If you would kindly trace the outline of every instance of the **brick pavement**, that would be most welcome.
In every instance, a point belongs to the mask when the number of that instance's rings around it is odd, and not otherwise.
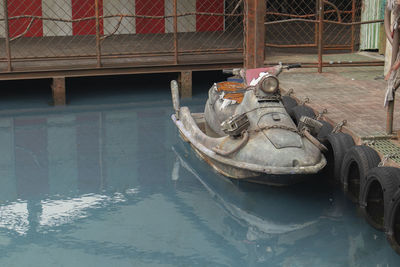
[[[327,120],[337,123],[343,120],[347,120],[347,125],[344,131],[349,131],[358,137],[385,134],[386,124],[386,110],[383,106],[386,84],[386,82],[381,78],[383,74],[383,67],[354,67],[350,68],[325,68],[323,74],[318,74],[315,69],[295,69],[282,73],[280,77],[281,87],[286,90],[293,88],[296,97],[301,100],[308,96],[311,103],[307,104],[319,112],[326,108],[329,112],[325,116]],[[394,128],[396,130],[400,130],[400,96],[397,94],[396,110]]]

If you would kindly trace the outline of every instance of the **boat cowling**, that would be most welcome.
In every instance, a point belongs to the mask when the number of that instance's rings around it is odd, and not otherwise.
[[[242,162],[246,162],[277,167],[298,168],[316,165],[325,159],[319,148],[303,135],[285,109],[281,101],[281,96],[279,88],[266,94],[262,84],[266,77],[277,77],[261,69],[257,69],[258,77],[253,73],[247,77],[252,77],[252,81],[246,83],[236,83],[228,82],[217,83],[212,86],[209,91],[209,98],[206,104],[204,116],[205,116],[207,135],[219,137],[226,137],[224,141],[220,144],[219,149],[225,151],[230,151],[236,146],[238,137],[230,136],[225,132],[221,126],[227,121],[245,114],[249,122],[249,127],[245,130],[249,133],[250,137],[246,144],[235,154],[234,158]],[[275,68],[273,73],[279,73]]]

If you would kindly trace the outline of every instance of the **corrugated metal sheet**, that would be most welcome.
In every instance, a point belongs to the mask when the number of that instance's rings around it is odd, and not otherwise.
[[[375,23],[373,24],[365,24],[361,26],[361,32],[360,49],[362,50],[375,49],[379,49],[380,33],[380,23]],[[361,20],[364,21],[383,19],[384,11],[384,7],[386,3],[386,0],[363,0]]]

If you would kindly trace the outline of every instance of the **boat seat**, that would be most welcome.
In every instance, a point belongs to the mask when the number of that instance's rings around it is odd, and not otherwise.
[[[237,82],[226,81],[224,82],[217,83],[217,88],[218,92],[223,93],[224,93],[223,99],[234,100],[240,104],[243,100],[244,94],[247,88],[245,84]]]

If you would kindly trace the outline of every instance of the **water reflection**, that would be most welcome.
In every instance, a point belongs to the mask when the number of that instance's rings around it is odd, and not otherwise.
[[[9,230],[12,230],[21,235],[23,235],[27,232],[29,227],[28,217],[28,213],[27,202],[15,202],[5,205],[0,206],[1,221],[0,222],[0,228],[5,228]]]
[[[18,115],[0,118],[0,146],[3,150],[0,156],[0,266],[71,266],[191,266],[195,265],[208,266],[397,266],[400,261],[388,246],[382,234],[370,228],[356,213],[352,205],[337,191],[317,179],[310,183],[288,188],[275,188],[232,182],[213,172],[211,168],[195,156],[188,145],[182,142],[169,118],[171,111],[170,103],[157,102],[157,105],[125,105],[90,108],[74,108],[59,112]]]
[[[176,156],[176,161],[171,176],[179,189],[179,183],[187,183],[180,178],[187,177],[189,173],[196,178],[207,192],[214,205],[208,203],[205,209],[200,208],[203,204],[194,203],[191,199],[192,207],[201,218],[207,218],[208,225],[226,238],[228,243],[243,246],[242,251],[249,256],[246,260],[246,265],[289,266],[396,266],[400,261],[399,257],[391,250],[382,233],[375,231],[364,222],[362,218],[357,217],[355,208],[343,195],[340,191],[332,188],[329,184],[319,181],[320,177],[308,183],[288,188],[274,188],[233,181],[213,172],[207,164],[199,160],[191,150],[190,146],[179,143],[172,148]],[[178,191],[182,198],[190,198],[194,197]],[[210,211],[210,206],[221,211]],[[203,201],[208,197],[202,196],[199,201]],[[231,233],[243,233],[240,237]]]
[[[49,228],[59,226],[65,224],[72,223],[77,220],[88,217],[88,213],[87,210],[92,209],[97,209],[106,207],[113,204],[124,202],[127,200],[124,195],[120,193],[115,193],[113,197],[97,194],[87,194],[80,197],[72,198],[70,199],[54,200],[49,199],[41,201],[42,212],[39,218],[39,222],[40,226]],[[131,189],[130,192],[135,191]]]

